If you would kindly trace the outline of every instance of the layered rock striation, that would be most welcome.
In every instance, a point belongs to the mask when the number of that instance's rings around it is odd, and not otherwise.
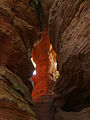
[[[49,25],[50,39],[55,51],[56,51],[59,56],[59,63],[58,61],[59,70],[61,74],[60,79],[57,80],[57,83],[55,88],[56,96],[63,97],[68,104],[72,105],[72,106],[82,102],[89,96],[90,96],[90,86],[89,88],[90,80],[90,62],[89,64],[90,58],[90,40],[89,42],[90,36],[89,34],[90,30],[89,26],[90,24],[90,2],[87,0],[78,0],[74,1],[68,0],[62,1],[64,0],[55,0],[55,1],[50,11],[49,18]]]
[[[37,27],[37,30],[33,28],[36,26],[38,26],[36,15],[36,13],[34,9],[30,7],[29,2],[29,0],[23,1],[25,0],[0,0],[0,119],[5,120],[9,119],[10,120],[20,120],[18,119],[27,120],[25,119],[32,120],[36,120],[36,116],[32,109],[33,104],[31,94],[33,89],[33,85],[31,81],[28,79],[32,76],[33,70],[34,69],[32,64],[30,60],[31,54],[31,50],[34,43],[37,39],[38,35],[37,36],[37,31],[39,31],[39,27]]]
[[[60,73],[60,78],[57,80],[55,88],[55,103],[54,103],[57,108],[61,108],[66,111],[80,111],[84,108],[88,106],[90,106],[90,86],[89,88],[90,80],[90,34],[89,36],[90,28],[90,1],[88,0],[78,0],[74,1],[68,0],[55,0],[50,10],[49,17],[49,24],[50,42],[52,43],[53,47],[57,54],[58,54],[59,58],[58,64]],[[90,119],[89,115],[87,118]],[[84,119],[86,120],[86,118],[81,118]],[[81,112],[80,115],[82,116]]]
[[[56,120],[68,120],[66,119],[75,120],[89,120],[90,118],[90,86],[89,88],[90,80],[90,35],[89,36],[90,28],[90,1],[88,0],[42,0],[0,0],[0,119],[5,120],[9,119],[12,120],[20,120],[18,119],[27,120],[25,119],[32,120],[37,120],[35,113],[33,111],[33,103],[31,95],[33,88],[34,87],[35,93],[33,90],[33,97],[40,97],[37,99],[38,103],[35,103],[34,109],[40,119],[40,120],[44,119],[51,120],[49,119]],[[34,82],[34,86],[31,80],[29,79],[32,75],[34,69],[30,59],[32,55],[32,47],[33,49],[33,58],[37,65],[36,69],[37,75],[32,77],[32,79]],[[58,57],[57,60],[58,64],[58,68],[60,75],[55,84],[54,80],[56,80],[56,69],[54,69],[54,64],[56,61],[56,52]],[[43,26],[49,27],[49,35],[43,31]],[[52,92],[56,93],[50,99],[50,95]],[[40,39],[42,41],[35,42]],[[54,50],[51,49],[53,45]],[[50,41],[48,40],[50,35]]]
[[[24,120],[28,119],[29,120],[37,120],[36,116],[32,109],[33,109],[33,103],[30,92],[29,88],[23,84],[22,80],[14,73],[5,67],[4,66],[0,66],[0,119],[3,120],[22,120],[20,119]]]

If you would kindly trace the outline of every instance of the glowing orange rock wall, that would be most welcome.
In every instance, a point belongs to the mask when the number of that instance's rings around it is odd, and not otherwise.
[[[55,62],[56,64],[56,54],[54,50],[52,49],[52,45],[50,44],[48,32],[44,32],[43,31],[42,36],[41,40],[40,40],[35,44],[33,49],[32,52],[33,61],[35,62],[36,66],[36,76],[35,74],[32,78],[33,83],[34,81],[34,90],[32,94],[33,98],[33,99],[39,96],[45,95],[49,95],[53,93],[52,91],[55,83],[56,77],[57,72]]]

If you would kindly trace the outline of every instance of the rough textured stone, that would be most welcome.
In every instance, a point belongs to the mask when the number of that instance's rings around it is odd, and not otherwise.
[[[29,87],[27,87],[23,84],[21,79],[16,75],[6,68],[2,66],[0,68],[0,120],[8,120],[6,119],[13,120],[22,120],[20,119],[24,120],[28,119],[29,120],[36,120],[36,116],[32,109],[33,106],[32,106],[33,104],[30,92],[28,88]],[[31,105],[32,107],[30,107]]]
[[[33,45],[37,39],[37,35],[38,28],[36,27],[37,29],[37,30],[33,28],[36,26],[39,26],[37,24],[37,18],[33,16],[36,16],[35,10],[29,6],[29,0],[27,0],[25,3],[23,0],[19,1],[15,0],[8,0],[10,1],[5,0],[1,0],[0,3],[0,65],[4,65],[6,66],[15,73],[26,83],[27,79],[32,76],[33,67],[31,62],[30,60],[31,54],[31,50]]]
[[[35,113],[36,113],[38,118],[40,119],[38,120],[47,120],[45,119],[50,120],[54,119],[53,115],[55,114],[53,114],[54,110],[52,106],[52,100],[53,98],[49,96],[45,95],[47,96],[44,95],[43,96],[39,96],[37,100],[38,101],[34,103],[35,105],[35,109],[34,107]]]
[[[59,107],[57,110],[56,114],[54,118],[54,120],[90,120],[90,107],[88,108],[87,108],[79,112],[68,112],[62,111]]]
[[[34,100],[37,96],[38,97],[42,95],[49,95],[53,93],[52,91],[53,91],[54,86],[56,79],[57,78],[59,74],[57,70],[57,66],[55,65],[56,61],[56,54],[52,47],[52,45],[50,43],[49,38],[48,31],[46,31],[42,33],[41,41],[40,39],[34,46],[32,52],[33,61],[35,62],[36,66],[36,76],[35,74],[32,78],[33,83],[34,81],[34,89],[32,95]]]
[[[90,86],[89,88],[90,80],[90,56],[90,38],[89,34],[90,30],[90,1],[88,0],[78,0],[74,1],[70,0],[55,0],[55,1],[50,11],[49,18],[49,25],[50,39],[53,46],[59,57],[58,65],[61,76],[60,77],[57,81],[55,89],[56,95],[55,97],[60,97],[65,99],[67,105],[72,107],[77,105],[78,104],[83,103],[86,98],[90,95]]]
[[[30,4],[31,0],[0,0],[0,119],[5,120],[9,119],[10,120],[36,120],[36,117],[32,110],[33,109],[32,105],[32,101],[31,94],[33,88],[33,84],[28,78],[32,76],[33,67],[30,60],[32,48],[35,42],[41,37],[39,32],[44,29],[40,29],[40,24],[45,23],[42,25],[48,27],[48,15],[49,17],[49,26],[50,42],[52,43],[53,47],[56,52],[58,56],[57,63],[58,61],[58,69],[60,72],[60,77],[57,81],[55,87],[55,95],[52,103],[47,98],[51,96],[40,96],[37,100],[34,107],[39,119],[41,120],[45,119],[50,120],[48,119],[60,120],[89,120],[90,118],[90,87],[89,88],[90,80],[90,62],[89,64],[90,58],[90,38],[89,34],[90,30],[90,0],[39,0],[41,5],[40,9],[35,6],[34,7]],[[43,71],[46,67],[41,67],[44,69],[40,69],[39,72]],[[47,91],[51,85],[48,81],[48,86]],[[45,78],[47,73],[42,73],[41,76],[45,75]],[[39,87],[39,89],[42,88],[42,83]],[[38,0],[33,0],[36,1]],[[43,77],[42,78],[44,81]],[[37,92],[37,87],[36,90]]]
[[[31,55],[31,50],[33,45],[37,39],[38,37],[37,32],[40,31],[38,25],[36,14],[35,10],[34,9],[30,7],[29,0],[23,1],[25,0],[0,0],[0,120],[5,120],[9,119],[10,120],[27,120],[25,119],[32,120],[36,120],[36,116],[32,109],[33,104],[31,94],[33,89],[33,85],[31,81],[28,79],[32,76],[33,70],[34,69],[30,59]],[[36,27],[37,29],[34,28]]]

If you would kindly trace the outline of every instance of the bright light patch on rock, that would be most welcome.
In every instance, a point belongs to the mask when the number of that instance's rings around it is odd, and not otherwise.
[[[35,61],[34,63],[32,56],[31,59],[32,63],[34,67],[35,69],[36,67]]]
[[[57,61],[55,64],[55,65],[57,69]]]
[[[35,62],[34,62],[32,57],[31,58],[32,63],[34,67],[35,69],[36,67],[36,66]],[[33,75],[36,75],[36,70],[34,70]]]
[[[33,75],[36,75],[36,70],[34,70]]]

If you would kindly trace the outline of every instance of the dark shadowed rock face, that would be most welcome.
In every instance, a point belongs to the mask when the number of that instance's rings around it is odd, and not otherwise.
[[[54,113],[53,115],[55,109],[52,107],[52,97],[51,97],[47,95],[42,95],[44,96],[39,96],[37,99],[37,101],[35,101],[34,105],[35,103],[35,109],[34,107],[35,113],[36,113],[38,118],[40,119],[38,120],[47,120],[45,119],[50,120],[54,120],[51,118],[55,118],[53,117]]]
[[[89,120],[90,118],[89,113],[90,115],[90,90],[89,83],[90,85],[90,37],[89,32],[90,34],[90,1],[88,0],[77,0],[73,1],[69,0],[55,0],[49,14],[49,30],[51,42],[53,46],[59,57],[58,64],[59,69],[61,77],[57,80],[55,88],[55,96],[54,105],[56,109],[55,118],[55,120],[68,120],[66,119],[73,120],[71,119],[80,120]],[[89,108],[87,108],[85,107],[89,107]]]
[[[33,71],[33,66],[30,60],[31,54],[31,50],[33,45],[37,39],[37,32],[35,31],[39,31],[38,26],[37,29],[37,30],[33,27],[37,26],[37,21],[35,10],[29,6],[29,0],[27,0],[25,3],[23,0],[19,1],[13,0],[1,0],[0,3],[0,65],[6,66],[8,68],[19,76],[26,85],[31,84],[28,80],[32,75]]]
[[[32,109],[33,102],[31,96],[29,88],[24,85],[26,84],[23,84],[22,80],[15,74],[6,68],[2,66],[0,68],[0,120],[22,120],[20,119],[24,120],[28,119],[29,120],[37,120],[36,117],[36,116]]]
[[[49,18],[49,29],[51,41],[55,50],[58,54],[59,55],[59,59],[58,63],[60,74],[61,74],[60,79],[58,79],[55,87],[55,91],[57,98],[58,96],[62,98],[64,98],[68,106],[70,105],[72,107],[73,105],[73,107],[81,103],[84,104],[85,101],[84,101],[90,94],[90,86],[89,88],[90,80],[90,40],[89,42],[90,36],[89,34],[90,30],[90,1],[88,0],[78,0],[74,1],[68,0],[55,0],[55,1],[50,11]]]
[[[32,105],[33,105],[31,94],[33,89],[32,81],[31,83],[28,79],[32,76],[33,70],[34,69],[32,64],[30,60],[31,54],[31,50],[34,43],[37,39],[37,32],[40,29],[37,27],[37,30],[33,27],[38,25],[37,24],[37,20],[35,16],[36,16],[35,10],[30,7],[29,4],[29,0],[23,1],[25,0],[18,0],[20,1],[14,0],[0,0],[0,120],[26,120],[26,119],[31,120],[36,120],[36,116],[32,109]]]

